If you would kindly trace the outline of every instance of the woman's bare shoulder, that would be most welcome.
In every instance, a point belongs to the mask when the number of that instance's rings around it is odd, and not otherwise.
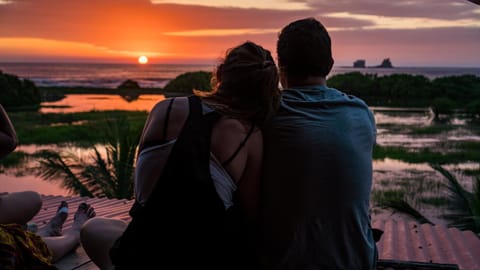
[[[172,98],[166,98],[156,103],[153,107],[150,112],[153,113],[163,113],[166,111],[170,104],[173,100],[178,101],[185,101],[188,99],[185,97],[176,97]]]
[[[216,126],[216,129],[223,133],[231,135],[235,137],[244,137],[251,131],[252,127],[253,124],[249,122],[233,118],[222,117],[218,122]],[[251,135],[258,133],[261,135],[261,131],[257,126],[253,126],[253,130]]]

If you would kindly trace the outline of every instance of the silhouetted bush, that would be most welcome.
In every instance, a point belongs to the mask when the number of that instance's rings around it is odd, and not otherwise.
[[[172,92],[176,93],[193,94],[192,90],[211,91],[211,80],[212,72],[198,71],[196,72],[189,72],[182,74],[178,76],[174,79],[169,82],[164,88],[164,92]]]
[[[353,95],[361,97],[371,96],[376,88],[375,81],[376,75],[370,74],[362,74],[359,72],[350,72],[352,73],[339,74],[332,77],[328,79],[328,86],[338,89],[347,93]]]
[[[467,112],[472,116],[476,118],[480,118],[480,99],[479,99],[472,102],[467,105]]]
[[[41,101],[41,97],[40,93],[37,88],[33,82],[27,79],[21,79],[14,75],[3,73],[0,70],[0,103],[5,107],[31,106],[32,105],[38,106]]]
[[[472,75],[450,76],[437,78],[431,81],[426,77],[421,75],[399,74],[394,74],[382,76],[378,76],[375,74],[364,74],[357,72],[333,75],[327,82],[329,86],[364,99],[369,105],[380,106],[432,106],[432,99],[440,98],[444,98],[450,101],[441,105],[452,105],[456,108],[465,109],[464,105],[480,99],[480,77]],[[442,110],[439,106],[435,107]]]
[[[439,115],[442,114],[450,114],[455,107],[455,103],[453,101],[448,98],[442,97],[438,98],[435,98],[432,102],[430,107],[432,111],[434,114],[435,119],[438,119]]]
[[[123,82],[116,88],[121,89],[139,89],[140,87],[140,86],[137,81],[131,80],[132,79],[128,79]]]
[[[459,101],[470,102],[476,99],[480,99],[480,78],[473,75],[464,75],[462,76],[450,76],[437,78],[432,81],[432,86],[435,96],[431,97],[446,97],[452,100]]]

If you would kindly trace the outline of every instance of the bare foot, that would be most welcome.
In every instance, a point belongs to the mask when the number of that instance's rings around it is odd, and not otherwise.
[[[72,225],[72,230],[79,231],[84,223],[89,219],[95,217],[96,213],[93,207],[90,205],[86,203],[81,203],[78,207],[78,208],[74,216],[74,221]]]
[[[62,235],[62,231],[63,225],[68,215],[68,204],[66,201],[62,201],[58,207],[57,210],[56,214],[47,224],[38,234],[42,236],[60,236]]]

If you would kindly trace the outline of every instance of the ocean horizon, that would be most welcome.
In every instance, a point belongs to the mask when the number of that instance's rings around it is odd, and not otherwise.
[[[13,62],[9,63],[0,63],[0,71],[33,81],[37,86],[44,87],[82,87],[115,88],[128,79],[137,81],[142,88],[162,88],[171,80],[181,74],[186,72],[203,71],[211,71],[215,68],[215,64],[150,64],[146,65],[132,64],[102,63],[16,63]],[[399,74],[422,75],[432,80],[439,77],[450,76],[471,75],[480,76],[480,68],[472,67],[405,67],[381,68],[373,67],[357,68],[346,66],[334,66],[329,76],[351,72],[359,72],[365,74],[376,74],[379,76],[394,74]]]

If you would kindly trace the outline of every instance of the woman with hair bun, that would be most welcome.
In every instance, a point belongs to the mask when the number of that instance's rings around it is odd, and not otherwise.
[[[91,219],[82,229],[82,243],[87,253],[101,269],[131,269],[172,267],[178,269],[254,269],[256,265],[254,241],[258,218],[260,179],[262,163],[263,145],[262,135],[259,127],[277,108],[280,94],[277,70],[270,52],[255,43],[248,41],[227,51],[226,57],[217,67],[213,74],[211,92],[194,91],[194,95],[163,100],[154,106],[146,122],[139,145],[135,177],[135,203],[130,212],[133,220],[127,225],[121,221],[102,218]]]

